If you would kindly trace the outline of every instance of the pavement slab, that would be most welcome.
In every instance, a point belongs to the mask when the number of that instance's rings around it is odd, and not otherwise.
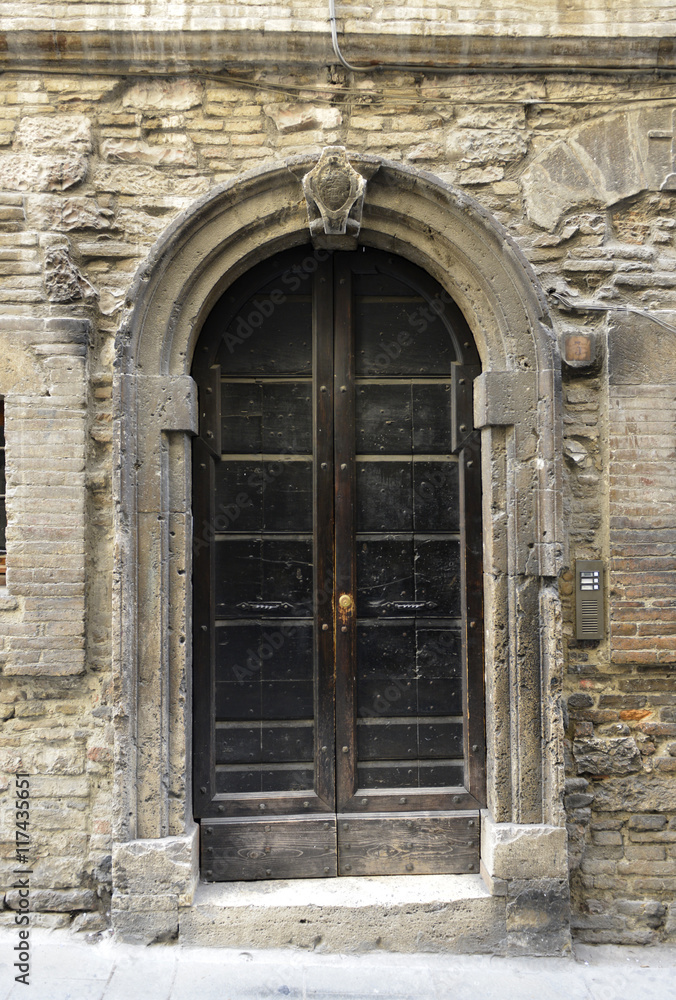
[[[342,954],[294,949],[260,950],[190,947],[173,944],[146,947],[115,942],[108,934],[88,938],[61,930],[49,931],[36,928],[31,931],[30,987],[14,982],[13,949],[18,940],[13,930],[0,930],[0,1000],[215,1000],[409,1000],[676,1000],[676,948],[607,947],[576,946],[574,955],[566,958],[527,958],[429,953],[402,954],[377,951],[361,954]]]

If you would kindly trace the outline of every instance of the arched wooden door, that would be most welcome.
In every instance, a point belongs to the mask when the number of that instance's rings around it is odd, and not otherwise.
[[[201,823],[201,870],[208,880],[224,880],[478,871],[479,811],[484,795],[484,715],[479,434],[472,428],[471,383],[480,367],[466,322],[446,292],[424,272],[397,256],[370,249],[332,253],[305,247],[280,254],[258,266],[230,288],[215,305],[200,335],[192,372],[199,386],[200,433],[194,444],[194,685],[194,815]]]

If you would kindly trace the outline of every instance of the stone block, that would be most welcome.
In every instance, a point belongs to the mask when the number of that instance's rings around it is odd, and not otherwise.
[[[92,911],[98,908],[98,897],[94,891],[87,889],[68,889],[64,890],[52,889],[30,889],[30,905],[32,911],[65,913],[79,911]],[[12,910],[20,909],[19,889],[10,889],[5,896],[5,905]]]
[[[113,873],[115,885],[121,893],[132,894],[156,893],[165,896],[182,896],[193,891],[198,869],[198,827],[188,836],[138,840],[116,844],[113,849]]]
[[[542,878],[557,878],[567,872],[567,834],[565,828],[541,824],[495,823],[485,810],[482,814],[482,840],[481,851],[482,861],[490,876],[506,879]]]
[[[111,909],[111,919],[115,936],[120,941],[132,944],[148,945],[158,943],[167,943],[177,938],[179,926],[178,904],[175,897],[171,905],[165,900],[158,898],[153,900],[143,909],[121,905],[125,902],[123,898],[114,897]]]
[[[71,929],[74,933],[81,933],[98,934],[109,927],[109,916],[101,912],[84,912],[77,915],[72,922]]]
[[[474,379],[474,413],[475,427],[480,428],[490,426],[507,426],[515,424],[526,409],[533,409],[536,404],[536,379],[530,372],[509,371],[505,372],[486,372]]]
[[[506,926],[508,933],[517,932],[536,932],[541,935],[556,932],[567,925],[569,920],[570,894],[567,879],[518,879],[509,881],[506,908]]]
[[[187,79],[175,80],[148,80],[133,84],[122,96],[122,107],[151,111],[179,111],[188,110],[201,104],[203,97],[203,87],[198,81]]]
[[[191,166],[196,164],[196,157],[193,147],[182,144],[177,146],[161,145],[150,145],[145,141],[137,139],[112,138],[101,141],[101,153],[104,158],[110,161],[128,163],[136,163],[155,166]]]
[[[92,229],[101,230],[110,228],[114,214],[112,210],[100,206],[95,199],[80,197],[63,198],[47,195],[35,195],[27,198],[27,215],[30,225],[40,230],[55,230],[61,232],[67,232],[78,229]]]
[[[604,739],[587,738],[577,739],[573,742],[573,751],[578,773],[597,775],[612,775],[625,774],[642,770],[642,761],[640,752],[634,738],[624,737]]]
[[[565,142],[559,141],[548,147],[529,167],[522,175],[521,181],[527,213],[532,222],[544,229],[552,232],[564,213],[580,203],[600,201],[599,194],[593,182]]]
[[[0,188],[12,191],[26,191],[45,192],[66,190],[83,182],[87,176],[88,160],[86,156],[55,155],[10,154],[0,158]]]
[[[643,831],[662,831],[667,824],[667,817],[659,814],[638,814],[630,816],[628,823],[629,829]]]
[[[281,104],[271,104],[264,107],[265,114],[273,121],[279,133],[287,134],[307,131],[314,129],[328,129],[338,127],[342,122],[342,115],[338,107],[327,107]]]
[[[90,119],[82,115],[46,115],[44,116],[27,116],[22,118],[16,132],[14,147],[32,153],[45,153],[64,152],[77,154],[90,153],[92,148]]]

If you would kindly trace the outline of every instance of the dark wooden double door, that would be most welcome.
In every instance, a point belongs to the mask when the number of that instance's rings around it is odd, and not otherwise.
[[[194,813],[201,826],[201,870],[207,880],[225,880],[476,871],[484,780],[484,721],[479,440],[471,425],[471,382],[479,366],[471,335],[457,307],[427,274],[400,258],[375,249],[336,254],[306,247],[284,252],[243,276],[214,306],[197,344],[193,373],[199,387],[200,433],[194,444],[194,685]]]

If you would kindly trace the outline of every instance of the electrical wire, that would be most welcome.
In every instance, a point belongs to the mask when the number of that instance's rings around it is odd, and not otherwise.
[[[356,66],[347,61],[340,48],[337,33],[335,0],[329,0],[329,18],[333,50],[336,57],[344,68],[352,72],[370,72],[376,70],[385,70],[399,72],[415,72],[453,74],[502,73],[512,73],[518,71],[518,67],[467,67],[435,66],[431,64],[403,64],[374,62],[367,66]],[[647,71],[634,68],[628,71],[619,65],[617,66],[595,67],[592,72],[596,74],[604,74],[620,72],[640,73]],[[558,67],[559,72],[567,73],[588,72],[584,67]],[[533,72],[537,73],[551,71],[552,67],[529,67],[523,72]],[[670,74],[676,74],[676,67],[663,69],[655,67],[651,72],[666,72]]]
[[[548,106],[579,108],[626,106],[630,105],[673,106],[675,97],[628,96],[624,94],[583,99],[547,97],[501,97],[488,95],[482,99],[469,98],[463,95],[426,96],[415,89],[401,88],[395,92],[383,90],[372,91],[337,85],[325,87],[309,84],[280,83],[272,81],[246,79],[228,70],[213,72],[200,70],[189,72],[143,71],[93,72],[70,67],[49,68],[24,65],[0,69],[0,76],[26,75],[31,76],[89,77],[135,79],[168,79],[182,76],[250,89],[254,91],[276,93],[296,99],[303,94],[312,94],[314,100],[331,105],[341,102],[349,103],[351,98],[361,104],[401,104],[408,101],[421,105],[457,104],[464,107],[489,105],[537,107]],[[513,70],[511,76],[529,76],[530,72]],[[433,75],[437,71],[427,67],[425,75]],[[556,77],[557,71],[549,70],[547,77]],[[672,87],[672,81],[664,81],[661,86]],[[484,75],[489,77],[496,71],[485,70]],[[653,74],[644,71],[642,75],[654,79]],[[458,76],[465,72],[458,69]]]
[[[358,67],[346,61],[340,49],[337,34],[335,4],[335,0],[329,0],[329,18],[331,30],[332,42],[334,53],[343,67],[352,72],[368,72],[369,67]]]
[[[627,304],[623,305],[607,304],[583,300],[577,301],[562,291],[553,289],[549,293],[549,297],[559,309],[568,312],[602,312],[607,313],[612,312],[629,313],[642,316],[672,333],[676,333],[676,327],[659,318],[653,312]]]

